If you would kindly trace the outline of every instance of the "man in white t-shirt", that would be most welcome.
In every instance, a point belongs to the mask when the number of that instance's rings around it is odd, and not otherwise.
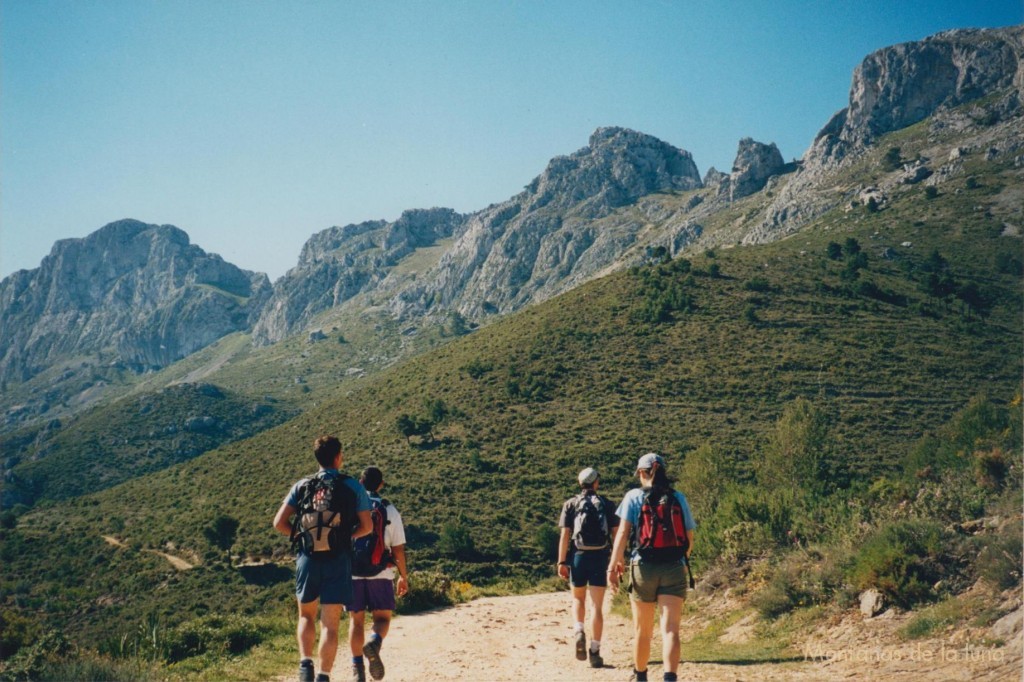
[[[397,509],[380,495],[384,485],[382,473],[377,467],[367,467],[362,473],[360,480],[369,495],[374,532],[354,543],[353,568],[353,600],[346,603],[346,610],[350,613],[349,642],[353,658],[353,682],[365,682],[364,656],[372,679],[379,680],[384,677],[384,666],[380,656],[381,647],[388,631],[397,596],[404,596],[408,591],[408,575],[406,566],[405,547],[406,541],[402,519]],[[368,639],[364,630],[366,610],[371,612],[373,624]],[[399,576],[395,586],[395,570]]]

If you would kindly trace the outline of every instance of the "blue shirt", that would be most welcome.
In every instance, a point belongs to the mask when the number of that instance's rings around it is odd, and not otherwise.
[[[371,507],[369,496],[361,483],[355,478],[349,477],[345,482],[355,493],[357,512],[370,511]],[[297,510],[300,502],[299,497],[299,488],[306,479],[302,479],[294,484],[285,499],[286,503]],[[332,478],[337,477],[341,473],[336,469],[323,469],[326,478]]]
[[[636,488],[627,493],[618,507],[616,514],[622,521],[628,521],[631,525],[631,547],[630,562],[639,564],[640,558],[637,549],[636,535],[639,525],[643,498],[648,489]],[[685,495],[678,491],[673,491],[682,508],[684,525],[685,529],[690,531],[694,530],[696,526]]]

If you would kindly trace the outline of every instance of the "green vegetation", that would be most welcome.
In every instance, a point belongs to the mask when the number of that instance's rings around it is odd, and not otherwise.
[[[402,362],[391,346],[365,356],[375,319],[323,329],[350,343],[291,340],[260,353],[234,348],[222,373],[224,402],[273,385],[282,410],[305,406],[304,413],[241,441],[215,443],[215,449],[109,479],[100,477],[68,495],[41,494],[36,508],[13,511],[0,522],[0,600],[5,666],[33,664],[33,643],[60,631],[73,634],[85,662],[98,642],[106,660],[119,661],[121,641],[132,646],[125,664],[199,675],[211,657],[263,656],[295,617],[287,542],[270,528],[271,517],[291,482],[315,469],[310,444],[321,433],[339,434],[350,474],[372,463],[386,471],[388,494],[406,520],[415,608],[455,602],[478,590],[549,583],[557,512],[583,466],[599,468],[604,492],[616,500],[633,485],[636,456],[651,450],[663,453],[699,518],[696,565],[738,589],[745,575],[721,568],[758,566],[761,573],[745,586],[757,611],[783,634],[749,656],[785,655],[787,629],[824,610],[849,605],[862,587],[875,587],[900,606],[939,602],[978,581],[1000,590],[1020,583],[1022,299],[1018,237],[1002,237],[1002,222],[1013,203],[1000,195],[1016,181],[1007,167],[991,163],[974,168],[978,186],[968,203],[948,190],[929,200],[918,190],[889,198],[883,211],[836,211],[784,241],[670,260],[664,252],[650,265],[611,275]],[[125,456],[122,466],[142,466],[142,444],[122,440],[152,429],[133,422],[121,433],[118,418],[142,418],[142,393],[112,406],[104,428],[67,425],[67,433],[95,434],[94,457]],[[444,328],[415,336],[421,350],[440,343]],[[923,142],[903,133],[896,141],[909,158]],[[63,468],[89,477],[89,465],[68,455]],[[693,651],[715,652],[710,631],[696,639]],[[156,551],[188,560],[192,569],[178,569]],[[404,431],[407,424],[430,423],[424,435]],[[214,363],[215,348],[190,369]],[[750,207],[738,206],[722,221],[733,221]],[[375,372],[354,374],[373,359]]]

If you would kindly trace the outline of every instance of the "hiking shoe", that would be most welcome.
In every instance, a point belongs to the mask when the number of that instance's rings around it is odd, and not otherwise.
[[[307,662],[300,662],[298,677],[299,682],[314,682],[314,667],[312,661]]]
[[[351,682],[366,682],[366,677],[365,670],[364,666],[360,665],[352,664],[352,671]]]
[[[637,671],[634,669],[630,678],[630,682],[648,682],[647,671]]]
[[[590,651],[588,655],[590,667],[595,668],[602,668],[604,664],[603,659],[599,652]]]
[[[363,646],[363,653],[368,663],[368,667],[371,677],[375,680],[379,680],[383,678],[385,673],[385,668],[380,656],[381,640],[373,638]]]
[[[330,678],[328,674],[320,673],[322,674],[318,674],[316,678],[316,682],[330,682]]]
[[[583,661],[587,659],[587,650],[585,633],[581,630],[576,633],[575,638],[575,651],[577,660]]]

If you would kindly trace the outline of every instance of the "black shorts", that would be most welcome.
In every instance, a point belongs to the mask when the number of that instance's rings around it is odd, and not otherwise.
[[[577,551],[573,556],[570,566],[570,582],[573,587],[583,587],[588,585],[598,587],[607,587],[607,571],[611,554],[609,549],[603,550]]]

